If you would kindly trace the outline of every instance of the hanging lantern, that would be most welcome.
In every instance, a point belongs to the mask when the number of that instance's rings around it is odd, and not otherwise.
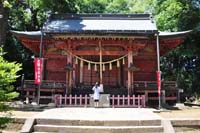
[[[95,63],[94,70],[95,71],[97,71],[97,65]]]
[[[105,64],[103,64],[103,71],[105,71]]]
[[[123,66],[125,63],[125,58],[123,58],[122,60]]]
[[[120,63],[118,59],[117,62],[117,67],[120,67]]]
[[[79,58],[75,57],[75,64],[78,64],[78,59]]]
[[[112,62],[110,62],[109,66],[109,70],[112,70]]]
[[[91,65],[89,61],[88,63],[88,70],[90,70],[91,69]]]
[[[80,67],[83,67],[83,60],[81,60]]]

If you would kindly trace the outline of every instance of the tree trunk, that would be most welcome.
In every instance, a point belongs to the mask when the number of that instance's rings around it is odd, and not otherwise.
[[[0,21],[0,46],[4,45],[5,44],[7,31],[8,23],[7,24],[8,20],[8,9],[4,8],[2,4],[2,1],[0,4],[0,16],[1,14]]]

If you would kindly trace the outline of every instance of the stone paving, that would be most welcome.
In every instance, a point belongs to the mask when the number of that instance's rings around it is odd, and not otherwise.
[[[161,117],[154,113],[153,112],[154,109],[138,108],[54,108],[56,109],[51,109],[47,110],[35,115],[34,117],[37,118],[43,118],[56,119],[81,120],[79,119],[84,120],[147,120],[162,119]]]
[[[34,131],[39,132],[51,132],[49,131],[58,132],[67,132],[74,133],[72,132],[81,133],[94,133],[95,129],[95,133],[108,133],[125,132],[130,133],[134,132],[143,133],[148,133],[163,132],[163,127],[161,123],[162,118],[153,112],[153,109],[135,108],[71,108],[60,108],[50,109],[42,112],[34,116],[35,121],[36,125],[34,125]],[[23,129],[24,133],[29,131],[30,124],[27,120],[27,129],[25,125]]]
[[[44,111],[42,112],[33,112],[31,115],[31,116],[26,115],[22,117],[32,118],[30,117],[35,118],[53,119],[70,120],[81,120],[96,121],[94,120],[101,121],[125,121],[144,120],[162,120],[167,118],[160,117],[158,114],[160,113],[154,113],[152,112],[156,110],[155,109],[149,108],[76,108],[69,107],[65,108],[60,108],[44,109]],[[180,122],[182,123],[184,122],[183,126],[186,125],[187,127],[188,123],[194,123],[194,125],[198,125],[200,124],[200,120],[199,117],[196,117],[194,122],[193,118],[192,120],[190,120],[188,119]],[[177,121],[171,120],[171,121],[175,126],[178,125],[180,120],[178,119],[179,121],[175,120]],[[20,117],[25,114],[20,114],[20,111],[15,111],[15,113],[17,112],[16,116]],[[30,115],[29,113],[31,112],[27,111],[26,113]],[[198,108],[195,112],[196,114],[197,112]],[[165,113],[169,113],[171,112],[167,112]],[[19,132],[17,131],[15,130],[15,132]]]

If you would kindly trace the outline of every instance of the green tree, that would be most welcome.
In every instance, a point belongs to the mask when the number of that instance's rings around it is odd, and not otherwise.
[[[107,0],[80,0],[77,5],[79,9],[79,11],[77,12],[82,13],[103,13],[105,10],[107,4]]]
[[[129,5],[131,6],[129,8],[130,12],[135,13],[153,13],[155,9],[157,4],[157,0],[131,0]]]
[[[106,11],[104,12],[109,13],[130,13],[130,1],[128,0],[110,0],[106,8]]]
[[[200,11],[199,13],[200,8],[199,3],[200,1],[190,0],[192,1],[172,0],[168,0],[166,1],[161,1],[157,3],[160,5],[157,5],[155,13],[156,20],[158,25],[159,29],[166,31],[178,31],[189,30],[193,29],[193,33],[192,33],[185,39],[184,43],[163,57],[161,59],[161,67],[163,78],[166,80],[176,80],[178,84],[179,87],[185,90],[185,94],[190,95],[193,93],[200,93],[200,86],[199,82],[200,78],[200,74],[199,70],[200,66],[199,62],[200,60],[200,47],[198,44],[200,43],[198,27],[200,23]]]
[[[54,0],[1,0],[1,6],[0,10],[2,9],[7,12],[5,14],[9,17],[4,17],[4,20],[0,19],[1,20],[8,25],[7,29],[5,26],[2,31],[0,26],[1,35],[7,35],[7,40],[4,36],[3,38],[7,41],[2,45],[4,45],[4,49],[7,53],[9,53],[4,56],[6,60],[10,61],[14,61],[21,62],[23,68],[26,68],[26,72],[24,69],[20,72],[24,74],[26,79],[30,79],[33,78],[33,61],[31,58],[34,54],[29,50],[22,45],[21,46],[20,42],[10,35],[9,30],[26,31],[34,31],[41,30],[41,28],[43,24],[51,13],[74,13],[78,11],[78,9],[76,5],[77,1],[78,0],[58,0],[60,1]],[[7,4],[2,4],[5,3]]]
[[[10,101],[14,98],[18,97],[18,93],[14,91],[13,92],[14,87],[13,84],[16,80],[18,76],[17,73],[18,72],[21,70],[21,64],[14,62],[9,62],[4,59],[3,56],[6,53],[4,53],[2,48],[0,46],[0,112],[3,111],[7,111],[11,109],[5,104]],[[3,128],[5,124],[11,121],[11,119],[7,117],[4,117],[0,118],[0,128]]]
[[[186,6],[185,8],[184,6],[182,3],[177,0],[167,0],[159,3],[161,4],[157,6],[155,12],[155,17],[157,24],[159,30],[164,31],[178,31],[178,25],[181,13],[186,9],[189,8]]]
[[[5,104],[3,103],[11,100],[17,96],[18,96],[16,92],[13,91],[14,87],[13,84],[19,76],[17,74],[21,69],[21,64],[14,62],[9,62],[4,59],[3,56],[5,54],[2,49],[0,46],[0,104]]]

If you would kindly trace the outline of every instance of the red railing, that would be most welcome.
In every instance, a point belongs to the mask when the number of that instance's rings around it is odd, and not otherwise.
[[[124,96],[126,95],[120,96],[121,95],[115,96],[113,95],[109,97],[110,101],[110,106],[114,108],[117,107],[136,107],[140,108],[141,107],[145,108],[146,107],[145,100],[145,95],[141,95],[135,96],[136,95],[130,96]],[[87,95],[84,96],[80,95],[79,96],[75,95],[76,96],[68,95],[70,96],[64,95],[66,96],[59,95],[55,95],[54,99],[56,107],[57,106],[65,106],[78,107],[85,106],[83,107],[88,107],[90,104],[90,97]]]
[[[145,108],[146,107],[145,100],[145,95],[141,95],[140,97],[140,95],[136,96],[135,95],[131,96],[127,95],[129,96],[122,95],[124,96],[117,95],[119,96],[114,96],[113,94],[110,98],[110,99],[112,102],[111,101],[111,105],[114,109],[114,107],[136,107],[140,108],[141,107]]]
[[[84,96],[80,95],[79,96],[75,95],[76,96],[68,95],[70,96],[66,95],[64,97],[61,95],[55,95],[55,99],[54,101],[56,106],[75,106],[73,107],[83,106],[87,107],[89,104],[90,97],[87,95]]]

